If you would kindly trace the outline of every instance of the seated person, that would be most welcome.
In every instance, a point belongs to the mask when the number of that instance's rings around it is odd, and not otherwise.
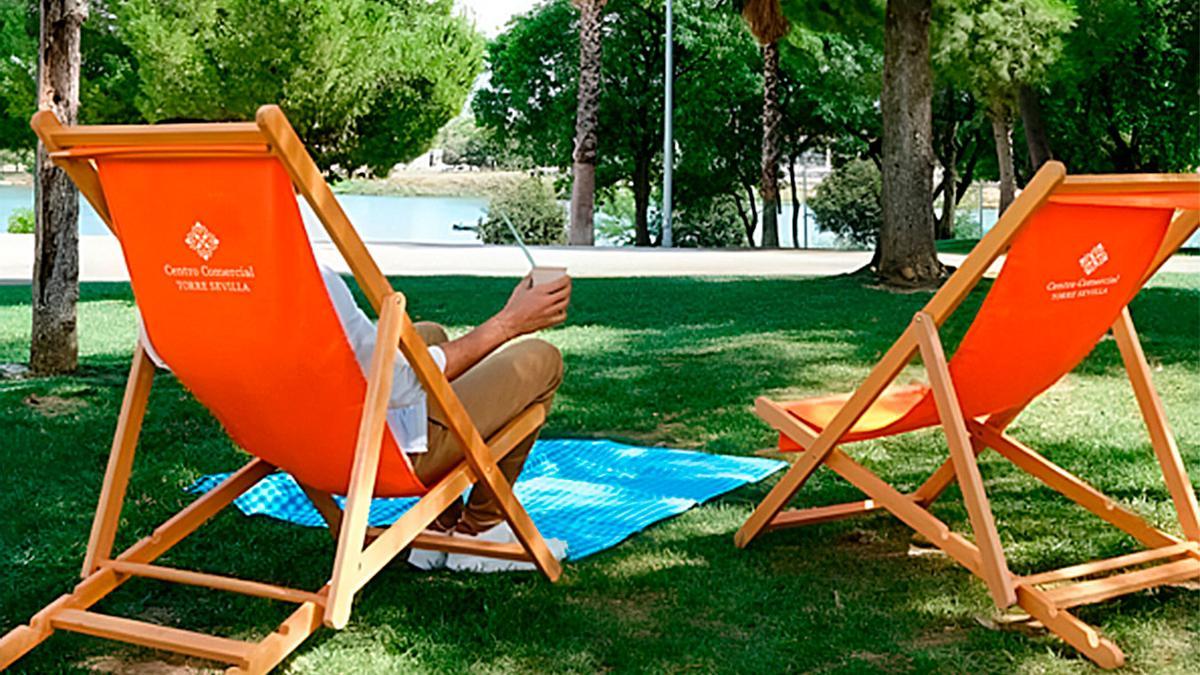
[[[541,405],[548,414],[563,375],[562,356],[554,346],[540,339],[527,339],[499,349],[513,339],[565,322],[571,291],[570,277],[533,286],[528,276],[520,281],[501,311],[462,337],[450,340],[441,325],[423,322],[415,324],[416,331],[428,345],[432,357],[445,374],[470,417],[486,439],[531,405]],[[399,446],[407,453],[417,476],[427,487],[434,484],[461,461],[464,453],[449,430],[441,411],[427,405],[426,396],[410,364],[398,353],[388,411],[388,424]],[[491,492],[478,484],[471,491],[465,509],[460,499],[441,514],[432,528],[457,536],[476,537],[485,541],[506,543],[517,541]],[[366,374],[375,344],[376,328],[354,300],[344,280],[336,273],[323,265],[322,276],[336,312],[361,368]],[[490,559],[470,555],[414,550],[408,560],[422,569],[448,568],[457,570],[490,571],[534,568],[533,563]],[[538,435],[537,431],[514,448],[498,465],[506,480],[514,484]],[[560,559],[565,552],[565,543],[549,539],[550,550]]]

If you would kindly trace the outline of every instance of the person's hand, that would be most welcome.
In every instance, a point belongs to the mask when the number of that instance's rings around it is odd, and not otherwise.
[[[507,340],[511,339],[563,323],[566,319],[572,286],[570,277],[565,275],[558,279],[538,285],[532,285],[531,277],[527,276],[521,280],[513,291],[504,308],[496,315],[495,320],[503,329]]]

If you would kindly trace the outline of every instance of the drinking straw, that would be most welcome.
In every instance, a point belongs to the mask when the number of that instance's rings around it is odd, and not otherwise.
[[[537,267],[536,263],[518,231],[506,214],[501,213],[500,216],[506,224],[515,239],[516,242],[532,267]]]

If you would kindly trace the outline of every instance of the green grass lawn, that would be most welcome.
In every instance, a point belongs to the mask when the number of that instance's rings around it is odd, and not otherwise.
[[[553,585],[531,574],[492,576],[418,573],[396,563],[361,592],[350,627],[341,632],[323,630],[303,645],[282,671],[293,673],[594,671],[677,672],[1085,672],[1090,662],[1034,627],[1000,629],[983,584],[943,556],[910,556],[911,531],[884,514],[769,534],[744,551],[733,548],[732,534],[771,485],[774,477],[651,528],[614,549],[566,566],[561,582]],[[848,389],[856,384],[929,296],[868,289],[854,278],[578,280],[569,325],[545,334],[564,352],[568,374],[545,435],[602,437],[743,455],[771,445],[774,436],[750,411],[755,395],[795,396]],[[0,382],[0,632],[9,630],[76,583],[136,333],[130,290],[122,284],[85,284],[80,307],[81,367],[76,377]],[[1105,340],[1082,366],[1050,390],[1015,425],[1014,434],[1174,533],[1172,511],[1112,340]],[[190,501],[181,489],[202,474],[230,470],[245,460],[206,412],[168,375],[157,377],[117,546],[126,547]],[[1132,541],[990,454],[981,463],[1014,572],[1023,573],[1135,550]],[[333,550],[328,533],[242,516],[231,508],[164,559],[166,563],[317,589],[328,575]],[[1187,464],[1200,471],[1200,276],[1163,276],[1138,298],[1133,311]],[[1165,588],[1078,610],[1126,650],[1129,672],[1200,672],[1200,592]],[[220,593],[135,580],[102,603],[98,610],[234,637],[256,638],[275,627],[289,607]],[[506,298],[512,280],[445,277],[396,279],[416,318],[443,322],[459,333],[484,318]],[[77,672],[161,659],[159,654],[73,635],[58,635],[18,664],[14,672]],[[914,488],[947,454],[940,434],[929,431],[852,447],[850,453],[904,489]],[[27,359],[29,311],[27,287],[0,287],[0,363]],[[830,471],[820,471],[796,500],[813,506],[860,497]],[[966,513],[951,489],[934,513],[963,529]],[[951,321],[947,342],[957,342],[967,323]]]

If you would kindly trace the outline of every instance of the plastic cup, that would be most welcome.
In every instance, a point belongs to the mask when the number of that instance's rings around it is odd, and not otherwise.
[[[532,285],[535,286],[554,281],[566,275],[567,271],[567,267],[543,266],[537,266],[532,269],[531,273]]]

